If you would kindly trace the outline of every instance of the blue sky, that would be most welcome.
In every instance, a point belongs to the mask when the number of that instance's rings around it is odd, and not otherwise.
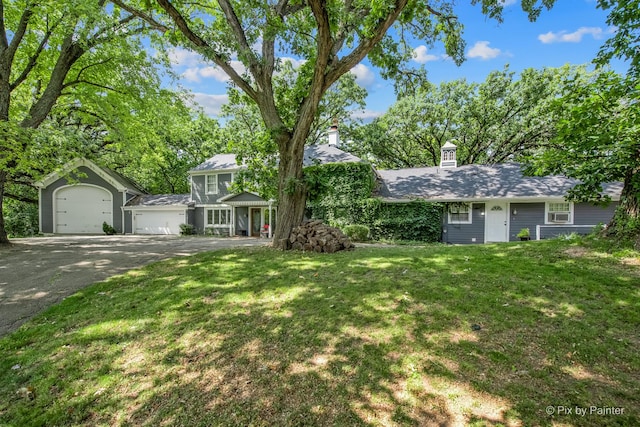
[[[461,66],[457,66],[444,55],[444,47],[436,45],[431,50],[416,42],[414,65],[424,64],[428,72],[429,80],[435,83],[461,78],[481,83],[492,70],[500,70],[508,63],[511,70],[518,72],[527,68],[559,67],[565,64],[589,64],[604,42],[615,31],[606,24],[607,13],[596,8],[596,0],[557,0],[557,4],[549,11],[544,11],[535,23],[531,23],[521,9],[519,0],[505,0],[504,22],[500,24],[483,16],[479,6],[473,6],[462,0],[456,10],[460,20],[465,25],[464,38],[468,44],[465,52],[467,59]],[[193,93],[195,99],[209,115],[215,116],[226,101],[226,75],[211,64],[203,63],[198,55],[181,49],[176,49],[170,53],[174,69],[180,76],[179,84]],[[352,70],[359,84],[368,90],[366,111],[354,113],[366,120],[381,115],[395,100],[392,82],[386,81],[365,61]],[[624,67],[620,63],[614,68],[624,73]]]

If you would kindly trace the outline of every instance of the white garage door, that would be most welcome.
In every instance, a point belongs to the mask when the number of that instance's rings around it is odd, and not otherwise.
[[[102,226],[104,221],[113,226],[112,201],[112,197],[111,193],[104,189],[99,187],[81,184],[61,188],[57,191],[55,197],[55,219],[54,217],[55,226],[54,233],[81,234],[103,234]]]
[[[186,223],[185,210],[149,210],[147,211],[138,211],[134,212],[134,234],[162,234],[166,235],[171,234],[180,234],[180,224]]]

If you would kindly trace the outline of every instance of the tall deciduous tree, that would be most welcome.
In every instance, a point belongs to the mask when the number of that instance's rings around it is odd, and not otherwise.
[[[109,121],[110,96],[117,92],[137,92],[141,97],[143,90],[138,82],[151,73],[148,58],[137,36],[144,31],[146,24],[102,0],[93,1],[75,0],[0,0],[0,243],[8,243],[2,207],[7,184],[24,184],[60,160],[70,149],[70,143],[57,131],[56,121],[74,115],[86,114]],[[90,108],[100,105],[104,114],[100,114],[100,108]]]
[[[578,78],[569,79],[564,95],[556,104],[557,112],[564,117],[559,124],[554,149],[547,150],[542,156],[533,160],[538,173],[561,173],[583,181],[571,193],[571,199],[604,203],[608,202],[600,196],[603,183],[618,181],[624,183],[619,206],[605,233],[619,240],[633,243],[636,249],[640,249],[640,82],[640,37],[638,31],[640,24],[640,0],[623,0],[619,1],[599,0],[598,7],[610,10],[607,22],[617,27],[615,34],[603,45],[595,61],[598,65],[606,65],[613,57],[629,61],[629,68],[625,77],[609,71],[605,71],[586,80]]]
[[[257,104],[262,118],[279,151],[278,192],[278,225],[274,241],[276,246],[284,248],[291,230],[303,220],[306,194],[302,174],[303,150],[323,95],[338,79],[366,57],[386,75],[395,75],[412,56],[413,50],[407,40],[414,38],[430,44],[442,41],[450,57],[457,63],[462,62],[464,44],[461,37],[462,25],[454,16],[454,1],[400,0],[300,0],[241,1],[227,0],[191,2],[182,0],[156,0],[153,10],[162,12],[158,20],[170,18],[156,27],[169,34],[170,38],[200,53],[226,73],[234,85],[245,93]],[[291,55],[305,61],[299,71],[291,96],[281,97],[274,86],[274,76],[283,64],[278,56]],[[471,4],[480,4],[485,14],[500,19],[504,2],[497,0],[472,0]],[[533,20],[544,6],[550,7],[555,0],[522,0],[522,6]],[[133,13],[154,23],[141,4],[137,9],[135,0],[113,0]],[[292,108],[283,108],[283,103],[293,107],[294,116],[285,116]],[[242,69],[233,66],[233,60],[242,63]]]
[[[361,130],[359,140],[364,143],[359,147],[361,156],[372,156],[372,160],[381,166],[390,168],[403,167],[434,166],[439,164],[441,146],[451,139],[457,146],[457,160],[459,165],[474,163],[498,163],[515,160],[547,146],[554,131],[554,117],[550,108],[554,100],[562,94],[561,81],[573,71],[567,67],[558,69],[524,70],[518,77],[507,68],[501,71],[493,71],[483,83],[470,83],[463,79],[442,83],[438,86],[426,84],[413,94],[406,94],[390,108],[388,112]]]

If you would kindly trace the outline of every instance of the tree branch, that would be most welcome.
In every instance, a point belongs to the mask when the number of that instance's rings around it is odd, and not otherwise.
[[[50,37],[60,21],[57,21],[54,25],[50,27],[44,35],[38,47],[32,56],[31,55],[25,67],[22,72],[10,85],[10,90],[12,91],[24,81],[35,66],[38,59],[45,47],[48,42]]]
[[[141,11],[133,8],[125,4],[120,0],[109,0],[114,4],[132,15],[142,19],[143,21],[148,23],[152,28],[156,30],[164,33],[170,30],[170,28],[159,22],[152,17],[152,16]]]
[[[238,74],[222,55],[217,52],[203,39],[190,28],[185,19],[177,9],[167,0],[156,0],[159,5],[166,11],[176,25],[179,31],[202,53],[223,69],[223,70],[231,79],[231,80],[256,102],[258,101],[258,97],[254,88]]]

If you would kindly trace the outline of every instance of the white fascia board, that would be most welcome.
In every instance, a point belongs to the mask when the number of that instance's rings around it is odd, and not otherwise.
[[[85,166],[95,173],[115,188],[118,192],[122,192],[130,190],[105,172],[99,167],[96,164],[85,158],[76,158],[65,165],[59,170],[51,173],[33,185],[39,188],[45,188],[72,171],[82,166]],[[131,191],[140,194],[140,192],[136,190]]]
[[[245,169],[243,168],[230,168],[228,169],[214,169],[204,170],[194,171],[190,171],[187,173],[191,176],[196,176],[207,175],[220,174],[233,173],[240,172],[238,171]]]
[[[189,209],[183,205],[162,205],[158,206],[127,206],[123,207],[123,210],[128,211],[144,210],[165,211],[169,210],[170,211],[186,211]]]

